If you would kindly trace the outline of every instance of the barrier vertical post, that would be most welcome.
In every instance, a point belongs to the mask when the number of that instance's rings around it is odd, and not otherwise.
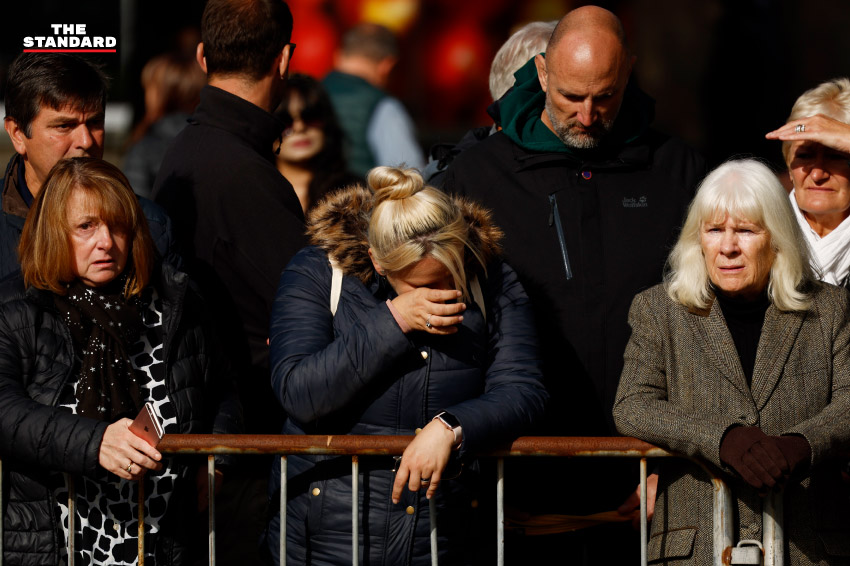
[[[210,566],[215,566],[216,556],[215,533],[215,464],[214,455],[210,454],[208,457],[207,467],[208,483],[208,514],[209,560]]]
[[[497,458],[497,483],[496,487],[497,491],[497,562],[498,566],[504,566],[505,560],[505,528],[504,505],[504,458]]]
[[[764,499],[763,510],[763,545],[765,554],[764,566],[784,566],[784,541],[783,500],[784,494],[782,491],[776,492],[771,491]]]
[[[144,476],[143,476],[137,481],[138,495],[137,499],[138,509],[137,513],[138,533],[138,566],[144,566],[145,541],[144,539],[145,499]]]
[[[65,476],[68,488],[68,510],[69,514],[68,521],[68,562],[69,566],[75,566],[75,545],[74,541],[75,537],[76,522],[75,517],[76,513],[75,502],[75,485],[73,477],[66,472]]]
[[[2,495],[4,491],[3,490],[3,479],[2,460],[0,460],[0,566],[4,565],[3,564],[3,555],[4,551],[3,544],[3,539],[4,535],[3,528],[4,519],[3,508],[4,508]]]
[[[713,496],[713,565],[718,566],[724,566],[724,556],[733,545],[732,520],[732,498],[730,490],[721,479],[712,476]]]
[[[430,541],[431,553],[431,562],[432,566],[438,566],[438,556],[437,533],[437,519],[435,498],[428,499],[429,505]]]
[[[280,470],[281,479],[280,482],[280,499],[279,554],[279,562],[280,566],[285,566],[286,562],[286,529],[287,507],[287,455],[281,455]]]
[[[357,454],[352,456],[352,566],[358,566],[359,562],[359,462]]]
[[[647,566],[648,562],[647,551],[648,540],[647,493],[647,462],[646,458],[640,458],[640,483],[640,530],[641,552],[641,566]]]

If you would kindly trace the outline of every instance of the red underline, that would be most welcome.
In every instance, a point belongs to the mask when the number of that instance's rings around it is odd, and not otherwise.
[[[54,53],[115,53],[118,51],[115,49],[24,49],[23,52],[27,53],[31,52]]]

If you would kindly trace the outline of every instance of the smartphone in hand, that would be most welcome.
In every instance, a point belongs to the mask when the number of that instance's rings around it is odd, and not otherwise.
[[[147,441],[151,446],[156,447],[163,436],[163,432],[162,427],[156,414],[153,409],[152,403],[147,402],[129,427],[134,434]]]

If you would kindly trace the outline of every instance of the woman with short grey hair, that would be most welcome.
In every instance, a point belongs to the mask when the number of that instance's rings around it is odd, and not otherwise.
[[[850,325],[847,290],[818,281],[808,255],[806,244],[785,191],[770,169],[753,159],[726,162],[707,176],[692,203],[678,241],[669,258],[665,282],[636,296],[628,318],[632,331],[613,414],[619,431],[718,467],[737,504],[732,520],[735,540],[762,539],[762,495],[771,490],[784,490],[786,565],[850,564],[848,489],[841,482],[841,457],[850,447]],[[712,483],[699,467],[688,461],[670,459],[660,464],[658,490],[649,549],[650,562],[712,565]]]
[[[825,82],[806,92],[797,99],[784,126],[767,134],[768,139],[782,139],[782,151],[792,184],[791,199],[796,219],[813,251],[813,264],[824,281],[850,288],[850,215],[850,101],[850,79],[840,78]]]

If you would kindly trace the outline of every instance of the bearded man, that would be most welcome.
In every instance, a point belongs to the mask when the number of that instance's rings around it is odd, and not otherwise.
[[[537,434],[561,436],[615,435],[612,410],[630,332],[626,319],[634,294],[661,281],[665,259],[675,239],[692,196],[705,171],[704,159],[683,143],[649,127],[654,116],[654,101],[629,81],[635,60],[627,48],[621,23],[613,13],[593,5],[568,12],[557,25],[544,54],[538,55],[517,72],[514,88],[499,102],[503,129],[459,155],[445,174],[443,189],[472,197],[493,210],[494,220],[505,231],[504,248],[507,261],[515,268],[532,302],[536,317],[550,402],[545,428]],[[556,467],[548,460],[537,469],[514,476],[515,500],[524,512],[586,514],[615,509],[634,488],[637,474],[622,476],[610,459],[595,469],[572,462]],[[591,563],[619,563],[602,559],[601,553],[617,552],[622,545],[598,543],[597,537],[580,534],[576,543]],[[533,537],[534,543],[514,545],[521,553],[549,552],[541,537]],[[540,490],[541,486],[562,485],[558,490]]]

